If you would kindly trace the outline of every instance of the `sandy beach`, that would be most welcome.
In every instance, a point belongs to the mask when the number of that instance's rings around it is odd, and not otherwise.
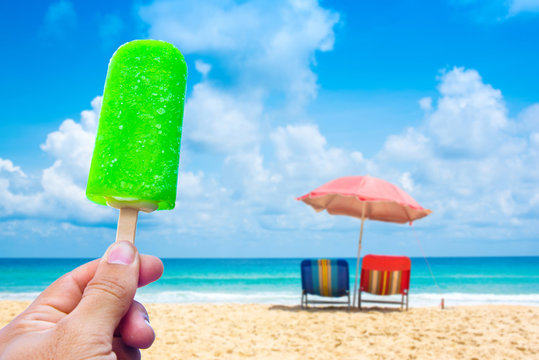
[[[332,308],[303,310],[296,306],[266,305],[148,304],[148,308],[152,324],[158,336],[152,348],[143,351],[143,359],[236,359],[243,358],[266,359],[500,359],[539,359],[539,308],[518,306],[482,306],[449,308],[442,311],[438,308],[414,308],[407,312],[376,308],[358,312]],[[29,302],[0,301],[0,326],[4,325],[27,306]]]

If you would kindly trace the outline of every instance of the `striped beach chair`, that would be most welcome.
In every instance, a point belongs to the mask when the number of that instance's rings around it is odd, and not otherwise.
[[[302,308],[308,307],[309,304],[347,304],[349,310],[350,306],[349,275],[348,261],[341,259],[308,259],[301,262],[302,293],[301,304]],[[342,297],[346,296],[348,300],[342,301],[335,300],[333,301],[328,301],[309,299],[308,295],[314,295],[324,297]]]
[[[403,308],[404,305],[408,311],[409,280],[410,280],[411,261],[408,257],[402,256],[367,255],[362,259],[361,278],[359,292],[359,308],[361,309],[361,302],[395,304],[399,304]],[[401,301],[366,300],[361,298],[361,292],[365,292],[376,295],[392,295],[401,294]]]

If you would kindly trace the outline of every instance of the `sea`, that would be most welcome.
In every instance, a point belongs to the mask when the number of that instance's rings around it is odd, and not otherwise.
[[[239,303],[299,305],[301,296],[300,258],[277,258],[197,259],[188,258],[184,259],[163,259],[165,270],[161,279],[156,282],[138,290],[136,299],[142,302],[190,304],[197,303]],[[501,304],[539,306],[539,257],[433,257],[429,258],[412,258],[412,265],[409,302],[411,307],[438,307],[443,297],[446,306],[490,304]],[[0,300],[32,300],[58,277],[91,259],[25,259],[5,258],[0,260]],[[356,259],[349,257],[350,279],[350,289],[353,289]]]

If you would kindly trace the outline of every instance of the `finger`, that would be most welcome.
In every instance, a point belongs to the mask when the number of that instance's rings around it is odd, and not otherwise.
[[[163,273],[164,267],[162,261],[158,258],[154,256],[148,255],[141,255],[141,266],[139,276],[139,280],[138,287],[142,287],[159,279]]]
[[[114,337],[112,345],[113,351],[115,353],[118,360],[141,360],[141,355],[140,350],[129,346],[124,343],[121,338]]]
[[[25,312],[41,310],[43,305],[48,306],[46,318],[40,319],[46,321],[56,322],[64,316],[69,313],[77,306],[88,283],[94,276],[97,268],[101,259],[97,259],[82,265],[58,279],[39,295]],[[139,281],[138,286],[141,287],[159,279],[163,272],[163,265],[160,259],[154,256],[148,255],[140,255],[140,262]]]
[[[32,303],[21,315],[22,317],[32,314],[32,317],[38,320],[46,321],[56,323],[67,314],[71,312],[80,301],[85,286],[95,274],[100,258],[80,266],[74,270],[64,275],[55,281],[36,298]]]
[[[149,322],[149,318],[146,310],[142,304],[134,300],[131,306],[119,325],[118,332],[125,344],[132,347],[144,349],[150,347],[155,339],[155,333]]]
[[[88,283],[82,295],[80,302],[69,316],[69,320],[75,323],[83,322],[87,328],[96,334],[108,334],[112,337],[114,331],[132,303],[137,287],[139,278],[140,262],[138,252],[134,245],[126,241],[119,241],[110,246],[96,270],[95,275]]]

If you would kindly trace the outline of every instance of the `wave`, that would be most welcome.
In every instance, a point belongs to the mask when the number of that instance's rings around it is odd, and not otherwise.
[[[240,292],[209,292],[187,291],[160,291],[156,292],[146,293],[141,292],[137,294],[136,299],[141,302],[162,303],[181,303],[185,304],[202,303],[231,303],[248,304],[252,303],[265,304],[292,304],[299,303],[300,298],[300,294],[289,292],[248,292],[244,293]]]
[[[215,275],[165,275],[161,280],[163,281],[175,279],[188,280],[219,280],[217,281],[228,280],[232,281],[235,280],[270,280],[293,279],[301,279],[301,276],[296,274],[274,274],[270,275],[266,274],[220,274],[222,275],[217,274]]]
[[[439,305],[442,298],[444,299],[446,306],[480,305],[497,304],[532,306],[539,306],[539,294],[499,294],[485,293],[481,294],[461,293],[456,292],[454,293],[446,293],[442,294],[432,293],[426,293],[410,294],[410,305],[414,307],[422,307],[435,305]]]
[[[0,292],[0,300],[21,301],[31,301],[35,299],[40,293],[41,292]]]
[[[240,304],[261,304],[294,305],[300,304],[300,292],[280,291],[239,292],[183,291],[169,290],[171,291],[139,291],[136,296],[137,300],[146,303],[211,304],[235,303]],[[443,297],[446,307],[497,304],[531,306],[539,306],[539,293],[533,294],[482,294],[460,293],[455,292],[442,294],[432,293],[418,293],[410,295],[409,303],[410,307],[438,307]],[[41,293],[37,292],[0,292],[0,300],[25,301],[32,301]],[[400,296],[383,297],[384,300],[399,300]],[[366,299],[376,299],[377,297],[368,294],[362,296]]]
[[[528,280],[539,279],[539,276],[529,275],[530,274],[518,275],[511,275],[501,274],[497,275],[475,274],[443,274],[441,275],[436,275],[436,279],[501,279],[505,280],[514,279],[523,279]],[[412,275],[412,279],[418,279],[422,278],[429,279],[433,276],[416,276]]]
[[[139,293],[136,298],[142,302],[191,304],[196,303],[233,303],[246,304],[250,303],[267,304],[296,305],[300,303],[300,293],[286,291],[280,292],[213,292],[191,291],[156,291],[158,292]],[[539,306],[539,294],[486,294],[452,293],[439,294],[435,293],[419,293],[410,295],[409,303],[410,307],[428,307],[439,306],[443,297],[446,307],[453,306],[499,304],[533,306]],[[389,297],[384,297],[384,300],[398,300],[401,296],[391,296]],[[363,295],[365,299],[375,299],[375,296]]]

